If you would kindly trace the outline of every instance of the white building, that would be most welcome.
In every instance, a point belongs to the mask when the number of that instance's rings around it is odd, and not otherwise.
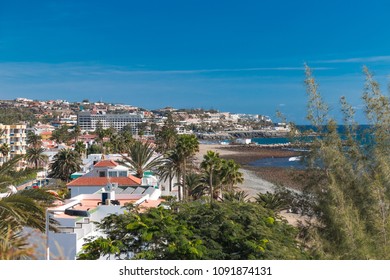
[[[157,207],[161,202],[160,198],[161,191],[152,187],[147,188],[141,193],[116,193],[116,190],[107,190],[107,187],[94,194],[81,194],[71,199],[65,204],[48,210],[47,221],[49,217],[54,219],[59,223],[56,227],[58,232],[49,231],[48,237],[48,247],[45,252],[49,251],[50,259],[60,259],[75,260],[85,241],[85,237],[99,236],[103,235],[96,227],[95,222],[101,222],[102,219],[110,214],[122,214],[126,209],[122,207],[127,203],[131,203],[146,208]]]
[[[141,179],[131,175],[128,168],[119,164],[112,160],[102,160],[95,164],[94,165],[92,170],[82,176],[75,179],[68,183],[67,186],[71,193],[71,198],[81,194],[92,194],[111,184],[115,184],[121,188],[134,187],[136,188],[142,185],[142,181]]]
[[[26,154],[26,150],[27,146],[26,141],[26,125],[24,124],[6,125],[0,124],[0,146],[7,147],[9,148],[9,152],[5,154],[0,153],[0,166],[17,155],[22,155]],[[24,164],[24,160],[19,163],[19,168]]]
[[[138,125],[144,121],[144,118],[142,114],[94,114],[90,112],[86,111],[81,111],[78,115],[77,123],[82,130],[90,131],[94,131],[98,127],[99,123],[103,129],[106,129],[112,127],[119,131],[125,126],[130,125],[132,128],[132,133],[137,135],[138,131]]]

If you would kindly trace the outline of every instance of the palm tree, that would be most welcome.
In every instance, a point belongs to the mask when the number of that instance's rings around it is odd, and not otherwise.
[[[49,174],[49,177],[61,179],[62,180],[68,182],[71,174],[75,172],[80,171],[80,167],[82,163],[80,155],[76,151],[69,149],[62,149],[54,156],[54,160],[50,167],[51,170]]]
[[[278,193],[271,193],[267,191],[266,193],[258,193],[257,197],[255,199],[256,202],[261,205],[265,208],[270,209],[274,211],[280,211],[288,208],[288,203],[285,197],[282,196],[282,193],[276,192]]]
[[[78,139],[81,134],[81,130],[80,126],[76,125],[73,130],[72,132],[72,136],[74,139],[74,143],[77,143],[78,141]]]
[[[173,120],[171,115],[168,115],[168,119],[165,124],[160,131],[156,132],[156,140],[157,150],[160,152],[164,153],[168,151],[173,149],[175,146],[176,140],[178,136],[177,132],[175,128]]]
[[[130,148],[128,152],[128,156],[122,155],[123,161],[122,159],[121,163],[135,171],[138,178],[142,178],[144,171],[148,170],[152,170],[162,164],[161,156],[154,157],[155,150],[151,145],[147,143],[143,143],[136,141]]]
[[[5,143],[1,145],[0,148],[0,153],[5,157],[7,157],[10,151],[10,146],[6,143]]]
[[[22,232],[23,227],[29,227],[38,229],[43,232],[45,229],[45,222],[46,220],[45,209],[54,203],[55,197],[44,190],[25,190],[0,199],[0,259],[14,259],[31,258],[33,253],[33,248],[28,246],[26,236]],[[53,230],[55,224],[55,220],[50,220]]]
[[[11,227],[9,225],[8,228],[4,228],[0,229],[0,260],[12,260],[33,259],[34,257],[34,249],[29,243],[26,236],[20,232],[16,232],[12,231]]]
[[[42,138],[41,136],[34,133],[35,132],[30,131],[27,135],[27,139],[26,142],[29,147],[33,147],[36,148],[41,147],[42,143]]]
[[[168,180],[169,182],[169,192],[172,192],[172,181],[174,176],[179,177],[180,177],[180,174],[176,173],[180,170],[177,166],[178,160],[177,162],[177,157],[172,153],[167,153],[162,160],[162,164],[158,167],[158,176],[159,174],[161,180],[165,181]]]
[[[179,135],[176,141],[176,145],[171,154],[172,159],[177,163],[175,165],[177,169],[176,173],[180,175],[178,178],[179,194],[179,200],[183,199],[182,198],[181,193],[181,189],[183,189],[183,197],[186,197],[186,183],[184,179],[186,176],[187,164],[191,162],[192,158],[195,154],[195,153],[199,151],[199,144],[198,140],[195,135]]]
[[[85,156],[86,150],[87,152],[86,147],[84,143],[80,141],[78,141],[75,143],[74,150],[82,157],[80,158],[84,158]]]
[[[41,167],[48,162],[48,156],[43,154],[44,150],[45,152],[44,148],[36,147],[31,147],[26,150],[26,152],[25,159],[31,164],[33,164],[35,169]]]
[[[244,174],[239,171],[240,167],[240,165],[235,162],[236,161],[229,159],[231,160],[222,160],[222,165],[221,170],[225,186],[226,184],[227,186],[227,191],[232,192],[234,187],[238,184],[243,182],[244,180],[243,175]]]
[[[203,182],[201,174],[193,173],[194,172],[187,174],[185,178],[186,186],[188,192],[188,196],[195,200],[199,199],[203,196],[204,196],[207,189],[207,185]]]
[[[225,193],[224,193],[222,197],[222,199],[225,203],[225,201],[234,202],[247,202],[248,200],[248,194],[244,191],[229,191]]]
[[[8,175],[9,171],[13,170],[17,163],[21,160],[23,156],[22,155],[19,155],[15,156],[11,159],[2,165],[0,167],[0,189],[4,187],[5,185],[10,183],[12,180],[12,178]]]
[[[219,153],[212,151],[207,151],[202,162],[201,163],[201,168],[206,172],[208,179],[208,183],[210,190],[210,192],[211,202],[214,198],[214,180],[216,179],[217,175],[222,166],[221,160],[219,156]]]

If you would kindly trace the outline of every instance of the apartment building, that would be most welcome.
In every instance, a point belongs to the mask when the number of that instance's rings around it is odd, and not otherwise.
[[[26,125],[24,124],[6,125],[0,124],[0,149],[1,147],[0,156],[0,166],[12,158],[17,155],[22,155],[26,154],[26,150],[27,146],[26,141]]]
[[[82,130],[90,131],[94,131],[99,124],[100,124],[103,129],[106,129],[112,127],[119,131],[126,125],[131,125],[133,135],[138,133],[138,125],[144,121],[143,115],[139,114],[95,114],[87,111],[83,111],[78,114],[77,123]]]

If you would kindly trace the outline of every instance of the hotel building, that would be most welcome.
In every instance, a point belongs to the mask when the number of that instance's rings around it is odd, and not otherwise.
[[[126,125],[131,125],[133,135],[138,133],[138,125],[144,121],[143,115],[139,114],[95,114],[87,111],[83,111],[78,114],[77,125],[83,130],[92,131],[96,130],[96,127],[100,124],[103,129],[106,129],[112,127],[119,131]]]
[[[26,154],[26,150],[27,146],[26,141],[26,125],[24,124],[6,125],[0,124],[0,149],[4,145],[8,147],[8,152],[6,152],[6,149],[3,149],[4,153],[0,151],[0,166],[17,155],[22,155]]]

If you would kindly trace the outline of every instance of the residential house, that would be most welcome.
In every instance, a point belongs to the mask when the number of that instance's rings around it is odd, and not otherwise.
[[[93,167],[93,169],[84,175],[68,183],[67,186],[71,193],[71,197],[74,197],[80,194],[92,194],[111,184],[117,185],[119,188],[124,189],[128,187],[132,187],[134,188],[141,187],[142,183],[141,179],[131,175],[128,168],[120,165],[116,162],[112,160],[103,160],[96,163]]]

